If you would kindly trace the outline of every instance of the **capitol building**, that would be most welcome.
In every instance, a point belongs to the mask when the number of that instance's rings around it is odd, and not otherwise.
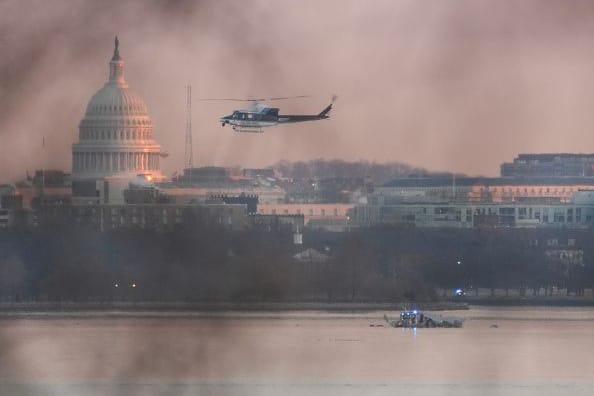
[[[124,63],[119,52],[119,43],[116,36],[114,52],[109,65],[109,79],[91,98],[79,126],[79,140],[72,145],[72,166],[73,196],[83,200],[93,198],[89,203],[97,203],[96,196],[108,191],[107,182],[117,186],[116,179],[122,184],[127,184],[132,180],[140,180],[155,181],[164,179],[160,169],[161,146],[153,138],[154,126],[148,114],[147,107],[143,99],[130,89],[124,78]]]

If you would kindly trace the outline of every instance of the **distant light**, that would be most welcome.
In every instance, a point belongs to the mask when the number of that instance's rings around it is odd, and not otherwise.
[[[131,287],[134,288],[137,286],[136,283],[132,283]]]
[[[146,178],[146,180],[150,182],[150,180],[151,182],[153,178],[152,175],[147,175]]]
[[[119,287],[119,285],[120,284],[116,283],[115,282],[114,287],[118,288],[116,287]]]
[[[461,261],[457,261],[457,264],[460,265],[461,263]]]

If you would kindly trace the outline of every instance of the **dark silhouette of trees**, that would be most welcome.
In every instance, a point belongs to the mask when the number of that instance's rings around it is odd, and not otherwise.
[[[56,224],[50,227],[27,230],[0,230],[0,301],[156,301],[245,302],[286,301],[423,301],[436,299],[435,289],[476,288],[516,290],[522,295],[551,294],[554,289],[564,289],[580,297],[594,283],[592,231],[577,232],[499,229],[475,230],[418,229],[407,227],[379,227],[342,234],[312,232],[305,235],[306,246],[293,246],[291,234],[257,231],[231,232],[211,226],[199,226],[162,233],[137,229],[117,230],[102,233],[88,228]],[[316,263],[297,262],[292,255],[309,247],[315,248],[330,256],[327,261]],[[546,241],[572,241],[572,246],[548,246]],[[569,259],[564,258],[565,251],[577,253]]]

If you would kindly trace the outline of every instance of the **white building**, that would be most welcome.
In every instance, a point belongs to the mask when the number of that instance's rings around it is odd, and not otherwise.
[[[73,196],[77,203],[108,203],[113,200],[120,201],[120,193],[109,195],[109,184],[116,180],[115,186],[125,184],[127,180],[142,178],[146,180],[159,180],[163,178],[160,169],[161,146],[152,138],[154,128],[143,99],[129,88],[124,78],[124,63],[119,53],[119,43],[116,36],[114,53],[109,65],[109,79],[95,94],[91,99],[79,127],[79,141],[72,145],[72,166]]]

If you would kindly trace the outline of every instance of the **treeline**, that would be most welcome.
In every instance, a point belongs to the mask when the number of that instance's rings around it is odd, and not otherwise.
[[[349,234],[332,240],[328,260],[323,262],[301,262],[292,257],[308,247],[292,245],[292,234],[253,231],[245,232],[229,232],[223,229],[182,229],[167,233],[161,233],[138,230],[121,230],[103,233],[84,228],[54,226],[43,229],[0,232],[0,301],[73,301],[77,302],[104,301],[270,302],[349,301],[403,301],[407,299],[429,300],[435,298],[432,291],[423,284],[421,277],[413,274],[409,277],[395,277],[380,271],[368,241],[357,234]],[[321,250],[327,245],[325,236],[313,241]]]
[[[285,177],[297,180],[312,179],[344,178],[347,179],[369,179],[377,184],[382,184],[395,178],[402,177],[407,177],[411,175],[425,175],[430,173],[424,169],[397,162],[384,163],[380,163],[365,161],[354,161],[315,159],[308,161],[299,161],[295,162],[281,161],[274,165],[273,168],[278,171]]]
[[[428,230],[387,227],[342,234],[312,232],[304,236],[307,246],[294,246],[290,234],[249,231],[231,233],[221,229],[187,229],[166,233],[126,230],[101,233],[90,229],[54,226],[50,228],[30,230],[4,230],[0,232],[0,301],[98,301],[283,302],[335,301],[386,302],[424,301],[440,299],[435,290],[459,287],[518,289],[524,293],[549,290],[554,286],[578,293],[592,286],[592,232],[553,235],[533,230]],[[574,241],[570,249],[583,251],[583,260],[574,262],[556,259],[546,253],[551,250],[544,242],[555,238]],[[326,261],[296,261],[292,255],[312,246],[328,256]]]
[[[490,289],[492,295],[495,289],[509,290],[514,289],[522,296],[528,294],[552,294],[553,289],[564,289],[568,293],[583,295],[585,289],[594,287],[594,233],[590,230],[491,229],[425,229],[380,227],[368,231],[365,236],[374,243],[374,250],[381,252],[380,266],[386,271],[396,271],[400,268],[410,266],[421,274],[426,285],[446,289],[463,288],[477,290],[481,288]]]

